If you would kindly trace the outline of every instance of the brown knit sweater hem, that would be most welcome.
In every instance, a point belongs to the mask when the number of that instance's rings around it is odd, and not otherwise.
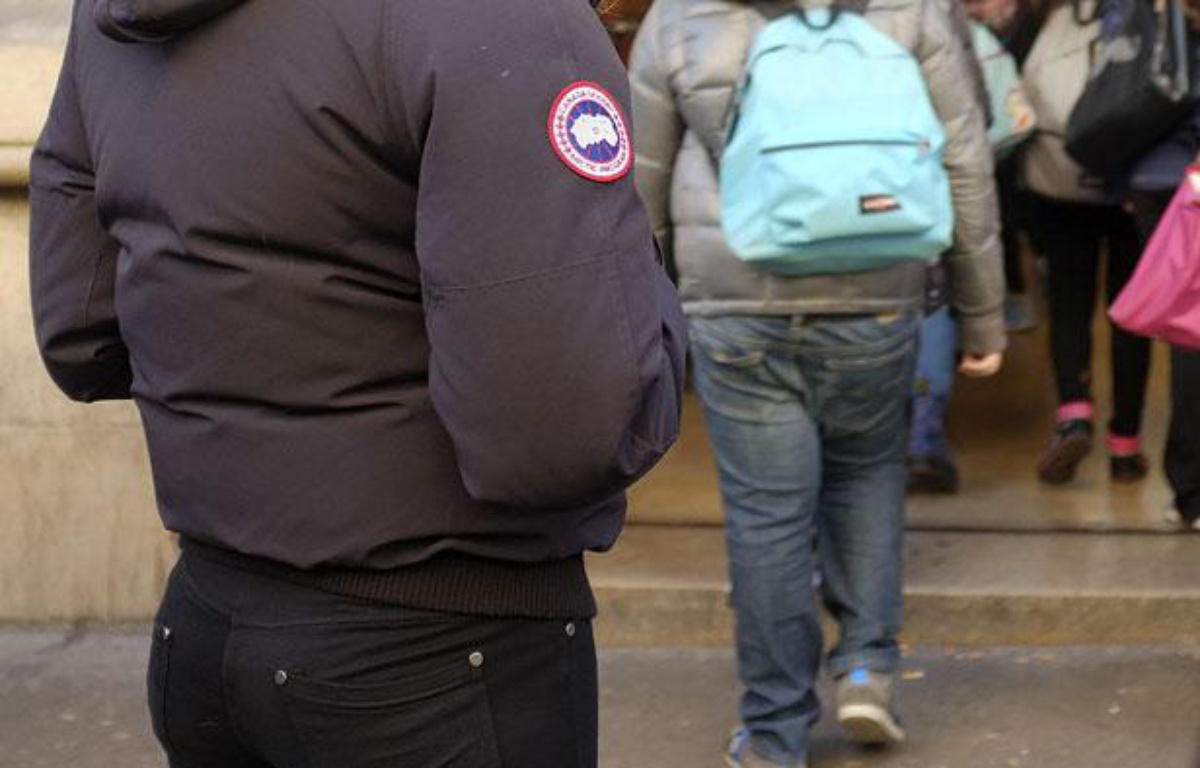
[[[346,568],[320,568],[308,570],[235,552],[185,537],[180,542],[187,555],[205,559],[225,566],[323,591],[373,602],[415,609],[495,618],[590,619],[596,615],[596,605],[581,554],[562,560],[537,563],[522,563],[487,559],[454,552],[440,554],[419,563],[384,571]]]

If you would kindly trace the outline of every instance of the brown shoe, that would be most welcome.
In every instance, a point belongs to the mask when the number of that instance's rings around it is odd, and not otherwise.
[[[1093,426],[1091,421],[1079,419],[1062,422],[1053,437],[1049,448],[1038,464],[1038,476],[1042,482],[1054,485],[1061,485],[1073,480],[1078,465],[1091,453],[1093,445]]]

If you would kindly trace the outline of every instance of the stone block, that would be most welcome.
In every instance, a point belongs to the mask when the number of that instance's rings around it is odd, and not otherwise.
[[[0,80],[0,150],[0,186],[22,186],[28,182],[28,160],[29,150],[39,134],[50,104],[61,64],[63,49],[62,44],[0,44],[0,71],[5,75]]]
[[[140,429],[130,426],[88,426],[0,425],[0,621],[16,622],[97,621],[142,621],[153,615],[167,571],[175,556],[173,542],[163,531],[156,512],[144,442]]]

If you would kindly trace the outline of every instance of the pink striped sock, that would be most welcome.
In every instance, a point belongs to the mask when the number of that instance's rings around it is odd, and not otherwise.
[[[1065,403],[1057,409],[1057,419],[1059,423],[1078,420],[1089,421],[1093,421],[1095,417],[1095,407],[1090,401],[1082,400]]]
[[[1120,436],[1109,432],[1107,439],[1108,447],[1110,454],[1116,457],[1125,457],[1138,455],[1141,451],[1140,437],[1136,436]]]

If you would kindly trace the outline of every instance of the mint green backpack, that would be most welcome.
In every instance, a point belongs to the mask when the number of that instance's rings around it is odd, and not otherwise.
[[[793,12],[770,23],[756,40],[739,90],[720,167],[722,224],[726,240],[740,260],[771,273],[797,276],[874,270],[907,261],[936,259],[952,243],[953,211],[948,177],[942,164],[944,133],[930,101],[919,65],[904,48],[872,27],[862,16],[835,8]]]

